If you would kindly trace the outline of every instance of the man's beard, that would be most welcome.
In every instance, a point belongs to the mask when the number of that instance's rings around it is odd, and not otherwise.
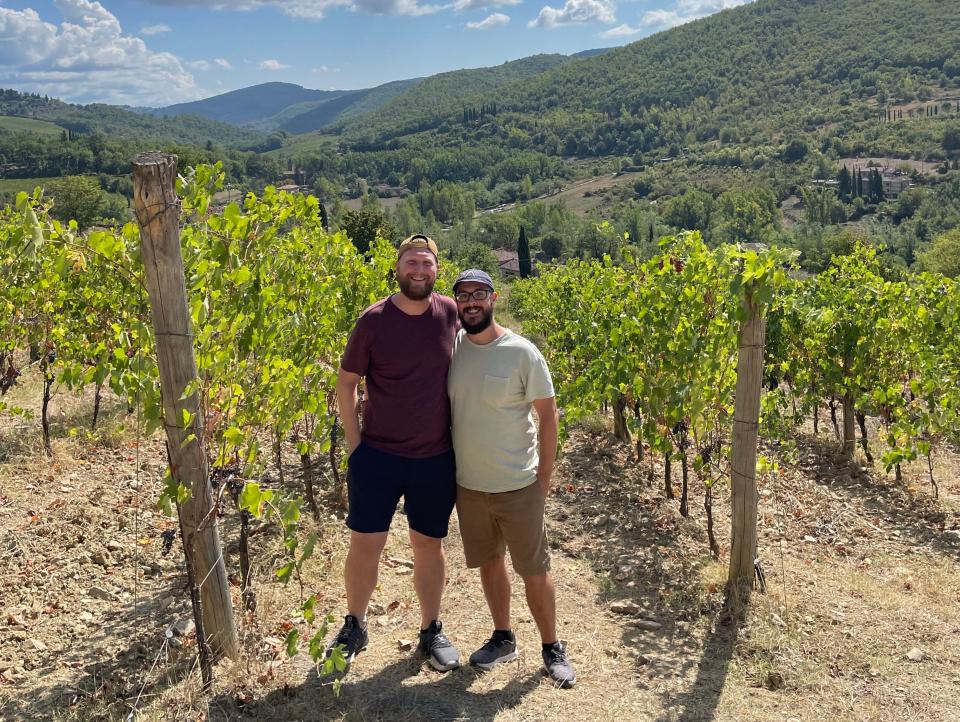
[[[459,319],[462,327],[468,334],[473,335],[481,333],[489,327],[493,320],[493,307],[491,306],[485,310],[481,308],[481,315],[479,319],[472,324],[466,320],[463,312],[458,312]]]
[[[423,300],[429,297],[433,291],[435,280],[428,278],[424,281],[422,287],[418,288],[413,287],[414,282],[408,277],[398,274],[398,283],[400,287],[401,293],[409,299],[415,301]]]

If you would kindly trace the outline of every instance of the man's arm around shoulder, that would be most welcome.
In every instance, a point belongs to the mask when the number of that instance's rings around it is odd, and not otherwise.
[[[538,439],[539,462],[537,472],[537,481],[541,492],[545,497],[550,493],[552,474],[557,452],[559,417],[555,397],[534,400],[533,404],[539,420]]]

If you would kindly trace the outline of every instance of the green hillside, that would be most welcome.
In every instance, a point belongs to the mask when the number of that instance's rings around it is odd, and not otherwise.
[[[292,106],[297,105],[304,109],[342,95],[348,91],[325,91],[308,89],[296,84],[280,82],[270,82],[232,91],[201,100],[173,105],[149,111],[154,115],[166,117],[185,115],[192,115],[241,126],[258,124]]]
[[[858,238],[878,246],[893,274],[913,267],[935,268],[933,249],[960,221],[960,18],[952,2],[884,0],[756,0],[602,54],[558,61],[517,78],[493,77],[487,69],[431,77],[374,113],[341,124],[337,156],[284,156],[306,172],[304,180],[330,197],[340,188],[353,197],[405,187],[413,192],[389,212],[399,234],[425,228],[463,249],[463,260],[472,264],[490,261],[477,246],[515,245],[519,227],[550,258],[614,256],[625,235],[652,253],[660,236],[682,229],[698,229],[711,244],[740,240],[780,244],[800,249],[803,266],[816,272]],[[499,211],[474,215],[475,208]]]
[[[43,187],[54,178],[19,178],[17,179],[0,179],[0,197],[12,197],[21,192],[32,193],[36,187]]]
[[[0,90],[0,115],[47,121],[77,133],[84,134],[96,132],[115,137],[134,138],[141,142],[162,141],[200,145],[211,142],[234,147],[251,146],[263,140],[262,134],[224,123],[195,116],[180,116],[173,118],[160,118],[119,107],[103,104],[76,105],[34,94],[21,93],[13,90]]]
[[[571,61],[568,56],[554,54],[533,56],[491,67],[453,71],[431,76],[404,92],[377,111],[360,117],[343,125],[346,137],[364,142],[381,140],[416,132],[436,126],[442,117],[460,111],[464,103],[479,95],[496,91],[512,83],[524,81]]]
[[[265,83],[232,91],[201,100],[148,110],[148,114],[160,117],[178,117],[190,115],[240,126],[267,133],[278,129],[293,134],[305,133],[320,129],[340,120],[374,111],[422,79],[393,81],[373,88],[357,90],[314,90],[290,83],[278,82]]]
[[[260,154],[266,157],[330,156],[335,154],[337,142],[335,138],[329,135],[324,135],[319,131],[297,135],[290,139],[287,144],[280,148],[270,150]]]
[[[302,105],[292,106],[267,121],[276,127],[288,132],[298,134],[320,129],[339,121],[375,111],[422,80],[418,78],[391,82],[369,89],[348,92],[333,98],[313,104],[308,109]]]
[[[895,0],[760,0],[659,34],[605,54],[564,63],[471,98],[476,103],[497,103],[498,117],[480,122],[461,122],[464,94],[431,93],[421,105],[408,93],[374,119],[364,118],[346,126],[345,135],[360,149],[387,143],[430,147],[458,142],[495,142],[514,132],[525,136],[529,148],[551,155],[676,155],[684,146],[716,151],[716,146],[748,148],[751,156],[770,157],[781,151],[778,145],[800,133],[815,139],[826,133],[850,151],[858,144],[880,151],[909,152],[919,142],[914,133],[897,127],[877,128],[876,120],[884,109],[915,100],[933,101],[960,76],[960,15],[952,4],[934,0],[903,3]],[[439,128],[446,125],[435,137],[405,135]],[[435,85],[428,81],[417,88],[424,97]]]
[[[51,122],[12,116],[0,116],[0,131],[16,133],[29,133],[44,136],[60,136],[64,129]]]
[[[552,257],[616,254],[610,228],[652,246],[661,233],[697,228],[711,244],[746,239],[810,248],[811,269],[860,233],[896,253],[896,263],[911,268],[939,235],[960,224],[960,15],[947,3],[924,0],[908,4],[892,0],[758,0],[605,52],[533,56],[494,67],[463,70],[305,101],[300,87],[274,83],[280,101],[297,100],[257,122],[270,137],[194,116],[157,118],[107,106],[74,106],[33,95],[0,90],[0,114],[53,122],[70,130],[65,138],[26,133],[0,133],[0,157],[6,177],[126,173],[131,155],[140,148],[155,145],[179,153],[183,165],[222,159],[230,183],[248,190],[291,181],[322,196],[336,226],[343,218],[346,201],[368,210],[389,202],[389,221],[403,234],[425,229],[462,247],[513,245],[522,225],[532,245]],[[469,262],[490,261],[479,252]]]

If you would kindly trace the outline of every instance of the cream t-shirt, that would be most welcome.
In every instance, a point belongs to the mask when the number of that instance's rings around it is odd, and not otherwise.
[[[472,490],[495,493],[518,490],[535,481],[538,462],[537,428],[532,413],[534,400],[554,397],[552,380],[543,356],[531,342],[509,330],[488,345],[478,345],[469,340],[465,331],[459,330],[448,375],[448,394],[451,402],[453,443],[455,452],[458,484]]]

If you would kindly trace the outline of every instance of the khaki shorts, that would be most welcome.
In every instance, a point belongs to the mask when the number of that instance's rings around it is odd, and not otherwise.
[[[550,570],[550,561],[544,524],[544,509],[545,499],[535,482],[516,491],[497,493],[478,492],[458,485],[456,505],[466,561],[469,568],[477,568],[495,559],[509,549],[512,564],[516,572],[522,577],[542,575]]]

